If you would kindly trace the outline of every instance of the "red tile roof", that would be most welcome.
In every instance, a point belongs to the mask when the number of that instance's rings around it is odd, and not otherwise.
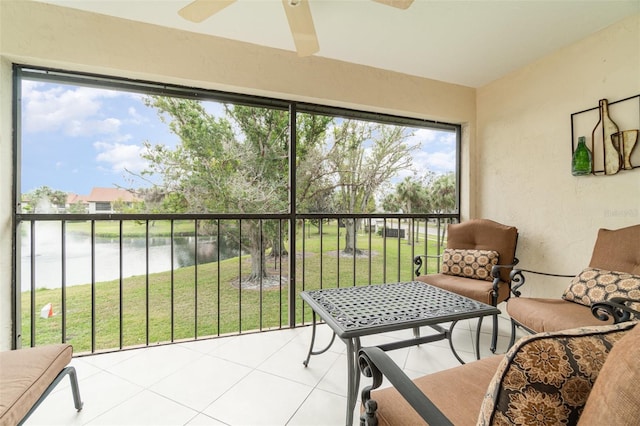
[[[86,203],[91,202],[113,202],[117,201],[130,202],[136,202],[141,200],[134,195],[134,194],[126,190],[115,188],[108,188],[94,187],[89,195],[82,195],[71,193],[67,194],[67,203],[72,204],[82,202]]]

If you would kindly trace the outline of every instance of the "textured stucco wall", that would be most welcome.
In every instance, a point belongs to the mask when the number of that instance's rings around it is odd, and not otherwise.
[[[640,223],[640,169],[625,171],[609,176],[573,177],[570,172],[571,158],[571,114],[597,106],[599,99],[606,98],[613,101],[640,94],[640,15],[635,15],[477,90],[478,147],[478,215],[492,218],[518,226],[520,233],[518,255],[524,268],[555,273],[574,274],[588,265],[598,228],[616,229]],[[567,283],[566,279],[542,279],[531,275],[531,294],[551,297],[560,296]],[[639,128],[637,104],[635,116],[612,116],[622,128]],[[596,113],[582,127],[589,141],[598,118]],[[636,165],[640,165],[639,152],[635,152]]]

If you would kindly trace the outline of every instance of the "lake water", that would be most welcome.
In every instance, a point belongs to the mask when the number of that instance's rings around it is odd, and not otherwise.
[[[40,224],[36,232],[35,265],[36,288],[60,288],[62,283],[61,237],[59,226],[53,226],[48,230]],[[196,261],[195,246],[195,237],[174,237],[173,256],[170,237],[154,237],[149,239],[149,250],[148,273],[155,273],[171,270],[171,259],[175,269],[194,265]],[[90,283],[92,279],[91,241],[88,236],[68,234],[66,238],[66,285],[70,286]],[[120,278],[120,244],[118,239],[105,239],[97,238],[95,248],[95,282],[114,280]],[[124,238],[122,246],[122,277],[143,275],[147,273],[145,238]],[[30,291],[31,281],[31,253],[29,231],[21,237],[21,291]],[[213,237],[198,237],[198,264],[213,262],[218,260],[216,242]],[[229,249],[221,246],[220,253],[221,260],[237,256],[237,250]]]

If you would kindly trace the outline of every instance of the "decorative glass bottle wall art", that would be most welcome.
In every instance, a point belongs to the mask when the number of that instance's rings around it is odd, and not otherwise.
[[[595,149],[596,140],[603,144],[604,162],[604,170],[606,175],[615,174],[620,170],[621,164],[621,160],[619,142],[621,141],[617,137],[615,145],[613,135],[619,133],[619,128],[609,115],[608,104],[607,98],[599,100],[599,120],[592,132],[592,150]]]
[[[592,156],[590,151],[586,145],[586,138],[583,136],[579,137],[579,138],[577,147],[573,154],[572,161],[572,175],[577,176],[587,175],[592,173]]]
[[[572,175],[581,176],[587,174],[598,175],[615,175],[622,171],[640,169],[640,149],[636,149],[640,142],[640,94],[611,102],[606,99],[600,99],[597,106],[571,114],[571,137]],[[587,158],[581,145],[582,137],[590,153],[590,173],[584,173],[580,163],[580,158],[585,159]],[[587,139],[591,130],[591,142]]]
[[[622,169],[627,170],[633,169],[633,165],[631,163],[631,155],[636,145],[638,139],[639,129],[634,129],[632,130],[627,130],[621,131],[612,135],[612,139],[614,143],[614,146],[619,146],[622,162]]]

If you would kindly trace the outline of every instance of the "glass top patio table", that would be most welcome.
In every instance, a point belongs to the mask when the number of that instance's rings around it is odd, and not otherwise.
[[[347,344],[348,381],[346,425],[351,425],[358,391],[360,375],[357,365],[357,357],[361,346],[359,337],[404,329],[414,329],[414,338],[378,346],[384,350],[392,350],[448,338],[453,354],[463,364],[451,342],[451,335],[453,328],[458,321],[471,318],[480,318],[501,313],[497,308],[419,281],[395,283],[302,291],[301,296],[313,310],[313,328],[310,348],[306,360],[302,363],[307,366],[311,356],[326,352],[332,344],[336,335]],[[314,351],[316,324],[317,315],[335,332],[328,346],[322,350]],[[423,326],[428,326],[436,330],[439,334],[419,337],[419,328]],[[443,329],[439,324],[452,322],[449,330]]]

